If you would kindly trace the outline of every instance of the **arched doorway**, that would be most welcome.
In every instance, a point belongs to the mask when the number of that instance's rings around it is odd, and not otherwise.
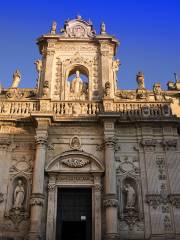
[[[81,151],[73,150],[64,153],[53,158],[46,167],[46,171],[49,177],[48,192],[48,206],[47,215],[46,238],[48,240],[63,240],[70,235],[73,234],[73,229],[81,231],[81,235],[77,236],[73,235],[74,239],[76,237],[80,239],[87,240],[93,239],[94,240],[101,240],[101,177],[104,171],[103,165],[92,155]],[[71,225],[71,233],[67,230]]]

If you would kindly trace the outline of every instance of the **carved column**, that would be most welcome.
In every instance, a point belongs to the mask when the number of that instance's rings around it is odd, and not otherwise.
[[[34,166],[33,174],[33,178],[32,193],[30,202],[31,208],[31,218],[30,220],[31,222],[30,226],[29,239],[36,240],[42,239],[41,238],[41,230],[42,210],[44,202],[44,170],[46,153],[47,137],[48,137],[47,130],[48,129],[43,129],[41,128],[36,130],[36,134],[35,138],[36,142],[36,152]]]
[[[115,160],[114,147],[115,143],[114,134],[114,123],[112,122],[106,122],[105,125],[105,143],[104,141],[105,147],[105,177],[105,196],[103,204],[105,208],[106,214],[106,234],[105,239],[109,240],[112,239],[118,239],[118,234],[117,217],[117,213],[118,207],[117,209],[118,204],[117,197],[116,174]]]

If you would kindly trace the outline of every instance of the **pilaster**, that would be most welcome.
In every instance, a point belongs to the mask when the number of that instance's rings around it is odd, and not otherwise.
[[[44,171],[45,163],[46,151],[48,135],[48,126],[49,122],[46,118],[46,120],[39,118],[36,119],[38,126],[36,130],[35,143],[36,141],[36,152],[34,166],[33,176],[32,193],[30,202],[31,208],[30,226],[29,239],[32,240],[37,240],[42,239],[41,233],[41,229],[42,211],[44,203]]]
[[[116,178],[115,157],[114,148],[115,144],[114,127],[114,122],[110,120],[106,121],[104,121],[104,141],[105,161],[105,169],[106,167],[105,174],[105,195],[103,203],[104,209],[105,207],[106,217],[106,228],[105,239],[109,240],[110,239],[118,239],[117,213],[118,207],[117,195]]]

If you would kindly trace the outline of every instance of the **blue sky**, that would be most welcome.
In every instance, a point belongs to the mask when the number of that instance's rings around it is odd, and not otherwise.
[[[106,0],[51,0],[37,1],[33,0],[29,1],[19,0],[14,1],[6,0],[1,0],[0,7],[0,80],[4,87],[9,87],[12,79],[12,75],[16,68],[19,68],[22,74],[21,87],[35,87],[36,75],[34,61],[40,57],[36,43],[36,38],[49,31],[52,21],[56,20],[58,24],[58,30],[63,27],[64,21],[69,18],[73,18],[78,14],[87,19],[91,19],[97,32],[99,32],[99,26],[103,20],[106,24],[107,33],[114,35],[120,40],[120,44],[117,55],[121,62],[120,70],[118,75],[119,85],[120,89],[132,89],[136,88],[136,74],[139,70],[144,71],[146,87],[151,90],[154,82],[160,82],[163,88],[166,88],[166,84],[169,80],[173,80],[173,73],[176,72],[180,75],[180,0],[116,0],[112,1]]]

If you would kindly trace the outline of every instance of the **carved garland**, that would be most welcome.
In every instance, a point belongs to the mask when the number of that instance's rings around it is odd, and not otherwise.
[[[74,168],[81,168],[90,163],[91,162],[87,159],[78,159],[68,158],[70,159],[66,159],[62,160],[62,163],[69,167]]]

